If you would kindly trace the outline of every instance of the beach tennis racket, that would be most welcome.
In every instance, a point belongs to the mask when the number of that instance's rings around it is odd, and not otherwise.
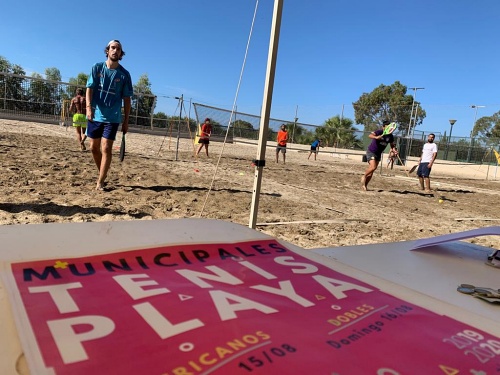
[[[419,164],[415,165],[409,170],[409,173],[412,173],[417,169],[418,165]]]
[[[395,122],[391,122],[390,124],[385,127],[382,135],[388,135],[393,133],[397,128],[397,124]]]
[[[125,148],[126,150],[125,141],[125,133],[123,133],[121,143],[119,155],[119,158],[120,162],[123,162],[125,155]]]

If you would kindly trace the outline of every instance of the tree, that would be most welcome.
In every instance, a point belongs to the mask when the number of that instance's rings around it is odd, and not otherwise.
[[[341,119],[339,115],[337,115],[325,121],[322,127],[316,129],[316,136],[321,139],[323,144],[339,148],[344,148],[359,147],[360,142],[355,135],[356,129],[353,125],[353,120],[346,118]]]
[[[52,67],[45,69],[45,75],[47,82],[45,82],[49,96],[50,103],[56,103],[52,107],[50,113],[55,115],[61,113],[62,103],[64,91],[59,83],[62,79],[61,74],[58,68]]]
[[[386,119],[398,123],[399,129],[404,130],[408,130],[412,110],[413,100],[413,96],[406,93],[408,88],[396,80],[392,85],[388,86],[382,84],[376,88],[370,93],[363,93],[357,102],[353,102],[356,123],[364,125],[366,131],[372,131],[379,127],[381,122]],[[417,111],[415,125],[420,125],[426,116],[426,112],[415,102],[417,106]]]
[[[134,94],[132,106],[131,116],[135,116],[135,125],[149,125],[151,116],[154,112],[154,95],[151,90],[151,83],[146,73],[139,77],[137,82],[134,86]]]
[[[163,112],[156,112],[153,119],[153,127],[162,128],[166,128],[168,120],[168,115]]]
[[[36,113],[45,114],[52,114],[53,107],[52,106],[51,95],[50,90],[46,83],[45,79],[38,73],[32,73],[31,83],[27,91],[28,98],[29,104],[29,111]]]
[[[24,76],[25,72],[21,66],[12,64],[6,59],[0,55],[0,74],[0,85],[0,89],[3,89],[3,94],[0,94],[0,108],[14,110],[24,110],[24,105],[25,97],[23,88],[24,78],[13,76],[14,75]]]
[[[307,137],[308,133],[312,133],[307,131],[305,127],[298,124],[294,122],[291,122],[286,124],[289,134],[289,138],[292,143],[308,143],[308,139]]]
[[[83,73],[79,73],[76,78],[72,77],[69,80],[69,84],[66,88],[66,92],[63,94],[64,98],[64,99],[68,99],[72,98],[75,94],[78,87],[82,88],[86,87],[86,83],[88,79],[88,74]]]
[[[55,81],[60,82],[62,78],[61,79],[61,74],[58,68],[52,67],[50,68],[46,68],[45,71],[45,76],[47,80],[51,81]]]
[[[255,138],[255,134],[257,133],[253,126],[250,122],[243,120],[237,120],[232,123],[233,131],[233,135],[235,135],[239,137],[250,138]]]
[[[500,138],[500,111],[490,116],[481,117],[481,118],[477,120],[472,132],[472,136],[478,136],[482,138]]]

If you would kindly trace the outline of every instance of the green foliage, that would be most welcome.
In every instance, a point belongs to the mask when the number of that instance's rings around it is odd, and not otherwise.
[[[301,142],[307,143],[305,140],[307,131],[304,127],[298,124],[294,123],[288,123],[284,125],[286,125],[289,133],[289,137],[291,142],[296,143],[303,143]]]
[[[472,136],[478,136],[485,140],[491,138],[500,138],[500,111],[490,116],[481,117],[481,118],[477,120],[472,132]]]
[[[356,138],[355,134],[356,130],[353,125],[353,121],[348,118],[342,118],[338,115],[325,121],[324,125],[316,129],[316,133],[314,138],[318,138],[322,140],[323,145],[327,146],[331,146],[339,148],[353,148],[351,147],[360,148],[360,140]]]
[[[407,130],[409,125],[411,115],[413,100],[413,96],[407,93],[407,87],[396,80],[392,85],[388,86],[382,84],[376,88],[370,93],[363,93],[357,102],[353,103],[356,123],[364,125],[366,131],[372,131],[378,128],[384,119],[396,122],[400,130]],[[418,104],[415,124],[420,125],[426,116],[426,112]]]
[[[167,115],[163,112],[156,112],[153,119],[153,127],[161,128],[165,128],[167,127],[168,119],[168,115]]]
[[[294,143],[305,144],[311,144],[317,137],[315,132],[310,131],[305,128],[301,126],[297,126],[299,131],[295,133]]]
[[[0,56],[0,72],[10,73],[13,74],[24,75],[26,74],[23,68],[20,66],[16,64],[11,64],[7,59],[2,56]]]
[[[61,74],[58,68],[52,67],[50,68],[46,68],[45,71],[45,76],[47,80],[60,82],[62,78],[61,79]]]
[[[254,139],[258,133],[253,127],[251,123],[244,120],[237,120],[232,123],[233,132],[233,136],[238,137]]]
[[[253,130],[254,129],[252,124],[249,122],[242,120],[237,120],[232,123],[232,127],[237,128],[245,129],[249,129]]]
[[[69,84],[66,88],[65,92],[63,94],[63,99],[69,99],[75,96],[76,94],[76,89],[79,88],[84,88],[86,87],[86,83],[88,79],[88,75],[84,73],[79,73],[77,77],[76,78],[72,77],[69,80]]]
[[[1,95],[0,104],[1,108],[6,108],[20,110],[22,109],[22,102],[25,98],[22,85],[23,81],[23,78],[0,75],[0,87],[3,87],[5,91],[5,95]],[[12,64],[6,59],[0,55],[0,72],[2,72],[24,76],[25,72],[21,66]],[[3,97],[11,99],[7,101]]]
[[[134,86],[134,96],[132,102],[132,108],[131,112],[132,122],[138,125],[148,126],[150,124],[150,120],[151,116],[154,112],[154,95],[151,89],[151,83],[147,75],[148,74],[142,74],[139,78]]]

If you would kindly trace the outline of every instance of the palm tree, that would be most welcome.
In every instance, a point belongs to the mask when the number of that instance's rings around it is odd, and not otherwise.
[[[325,121],[324,125],[316,130],[316,134],[326,146],[332,146],[338,148],[348,148],[356,145],[360,141],[355,136],[356,129],[354,128],[352,119],[344,118],[341,119],[339,115],[337,115]]]

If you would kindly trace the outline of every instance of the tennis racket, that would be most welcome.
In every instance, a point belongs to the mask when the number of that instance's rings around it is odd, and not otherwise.
[[[123,162],[125,155],[125,148],[126,150],[125,141],[125,133],[123,133],[121,143],[119,157],[120,162]]]
[[[409,173],[412,173],[417,169],[418,165],[419,164],[415,165],[410,169]]]
[[[391,122],[390,124],[385,127],[382,135],[388,135],[393,133],[397,128],[397,124],[395,122]]]

